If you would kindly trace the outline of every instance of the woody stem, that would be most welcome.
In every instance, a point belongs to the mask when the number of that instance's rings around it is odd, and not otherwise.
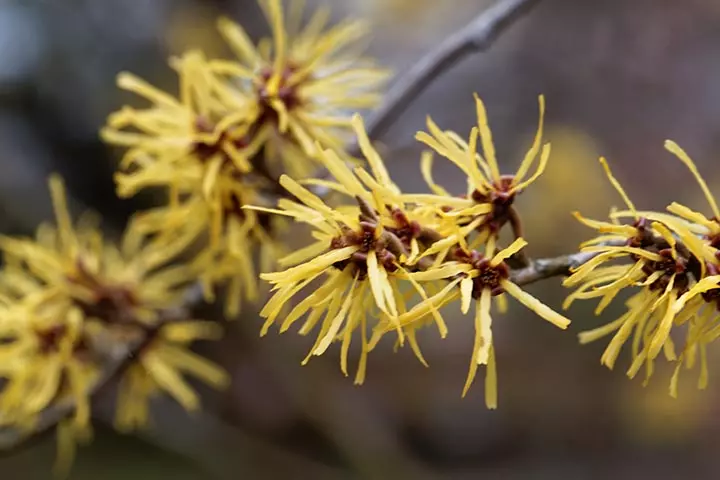
[[[470,54],[487,50],[504,30],[536,4],[538,0],[499,0],[495,4],[478,15],[470,23],[447,38],[420,60],[409,70],[397,80],[387,95],[383,104],[368,120],[366,125],[368,134],[371,139],[378,139],[388,130],[418,96],[441,75],[462,59]],[[347,148],[351,155],[358,155],[358,145],[354,143]]]
[[[508,213],[508,219],[515,239],[523,237],[523,228],[520,216],[514,206],[510,206]],[[528,267],[530,264],[530,260],[525,250],[521,250],[508,259],[507,263],[513,268],[518,269]]]

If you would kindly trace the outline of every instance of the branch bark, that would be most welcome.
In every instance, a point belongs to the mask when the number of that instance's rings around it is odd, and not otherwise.
[[[406,110],[415,99],[419,95],[443,73],[469,54],[487,50],[505,29],[537,3],[539,0],[499,0],[496,4],[485,10],[463,28],[447,38],[420,60],[405,74],[398,79],[387,94],[383,105],[366,120],[367,135],[372,139],[380,138]],[[347,147],[350,154],[355,155],[359,154],[357,142]]]
[[[598,255],[598,252],[578,252],[573,254],[563,255],[558,257],[538,259],[530,261],[528,267],[511,271],[511,280],[518,285],[526,285],[557,276],[566,276],[570,274],[571,269],[577,268]]]

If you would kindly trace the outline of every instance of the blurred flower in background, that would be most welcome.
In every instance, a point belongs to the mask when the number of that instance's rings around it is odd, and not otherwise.
[[[72,478],[238,478],[348,478],[351,468],[360,478],[488,477],[657,478],[713,478],[720,466],[714,445],[720,431],[716,401],[720,383],[711,381],[706,392],[697,393],[695,375],[682,376],[678,400],[666,395],[672,370],[659,366],[647,389],[598,365],[604,345],[578,346],[573,335],[561,335],[512,306],[503,321],[493,323],[503,397],[499,411],[486,412],[480,389],[461,402],[456,387],[463,382],[473,331],[452,311],[445,318],[455,334],[441,341],[434,332],[418,332],[430,369],[422,368],[411,355],[394,355],[380,345],[368,362],[373,374],[359,391],[338,375],[336,358],[318,358],[304,369],[297,364],[315,340],[285,336],[261,342],[256,339],[262,320],[248,307],[223,341],[193,349],[228,366],[235,382],[227,394],[218,397],[199,384],[196,389],[211,412],[190,416],[159,399],[151,403],[156,430],[122,439],[98,424],[95,443],[81,456]],[[596,163],[599,154],[612,159],[615,174],[643,207],[660,209],[675,197],[691,207],[704,204],[686,171],[662,151],[662,140],[673,137],[691,152],[713,188],[719,180],[712,171],[720,125],[718,5],[710,0],[683,2],[541,0],[536,8],[510,28],[488,52],[467,58],[420,97],[384,141],[389,170],[404,190],[426,191],[418,167],[420,153],[401,151],[430,113],[443,128],[464,130],[475,114],[467,99],[478,91],[493,113],[493,131],[499,152],[522,154],[537,120],[531,107],[538,91],[548,96],[547,135],[554,148],[546,172],[519,201],[532,257],[570,252],[587,233],[568,213],[578,209],[593,217],[606,216],[614,195]],[[118,71],[134,71],[167,93],[178,94],[177,78],[165,59],[198,45],[212,58],[232,58],[214,24],[218,14],[235,19],[254,42],[270,33],[257,4],[249,0],[142,0],[127,2],[76,0],[22,2],[9,0],[0,6],[0,223],[4,233],[28,233],[51,213],[44,178],[51,169],[63,172],[75,202],[96,207],[110,226],[123,224],[128,215],[151,200],[146,196],[116,201],[112,179],[116,158],[98,139],[97,130],[108,114],[133,98],[113,85]],[[360,1],[332,3],[333,16],[367,17],[376,27],[368,46],[381,63],[401,71],[491,2]],[[45,479],[53,454],[51,443],[42,443],[0,460],[7,478]],[[592,317],[592,306],[576,305],[568,313],[580,331],[621,315],[612,305],[600,320]],[[531,292],[556,308],[562,302],[558,281],[530,287]],[[455,172],[436,163],[436,179],[450,190],[461,192],[465,185]],[[95,412],[112,423],[114,395],[107,395]],[[351,347],[348,361],[356,361],[361,352]],[[719,358],[708,352],[711,365]]]

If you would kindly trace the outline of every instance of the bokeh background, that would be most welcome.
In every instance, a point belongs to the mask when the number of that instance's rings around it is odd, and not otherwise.
[[[204,391],[205,412],[190,417],[169,401],[157,402],[154,429],[140,436],[120,436],[105,426],[112,413],[112,392],[98,401],[96,442],[81,451],[71,479],[189,479],[500,478],[717,478],[720,464],[715,441],[720,437],[718,373],[711,370],[710,389],[697,392],[695,371],[681,376],[681,396],[675,401],[668,396],[669,370],[661,366],[649,386],[625,379],[626,356],[615,373],[598,365],[605,342],[579,347],[575,334],[616,317],[612,308],[597,320],[590,304],[573,307],[568,314],[575,321],[568,332],[560,332],[517,305],[494,323],[499,367],[500,409],[486,411],[481,380],[464,400],[459,397],[470,357],[472,324],[450,311],[450,335],[443,341],[430,329],[420,339],[431,368],[425,369],[406,348],[394,354],[388,341],[370,357],[367,384],[358,389],[338,371],[337,350],[300,367],[311,340],[289,334],[259,339],[257,309],[249,308],[219,344],[198,345],[198,349],[227,367],[233,378],[232,388],[222,394]],[[716,193],[720,193],[720,172],[715,154],[720,145],[720,4],[714,0],[545,0],[505,32],[488,52],[468,57],[429,88],[381,141],[392,174],[409,190],[423,189],[413,135],[430,113],[439,124],[466,134],[474,122],[473,91],[486,100],[502,165],[510,171],[519,163],[535,132],[538,92],[548,97],[547,136],[554,146],[546,175],[518,200],[533,257],[569,252],[590,233],[571,218],[573,209],[597,217],[619,202],[598,165],[597,156],[605,155],[639,207],[661,209],[673,199],[706,208],[690,175],[662,146],[664,138],[675,139],[693,156]],[[89,205],[104,214],[108,228],[120,228],[130,212],[143,206],[144,198],[120,201],[113,196],[112,172],[118,155],[100,143],[97,133],[107,114],[132,99],[115,88],[114,76],[128,69],[172,92],[177,84],[166,58],[190,48],[201,47],[211,56],[229,55],[214,27],[215,19],[222,14],[238,20],[255,38],[268,31],[254,0],[0,0],[0,227],[5,234],[26,234],[51,215],[44,177],[53,170],[64,174],[77,206]],[[490,4],[487,0],[348,0],[333,3],[336,16],[365,16],[376,26],[369,52],[400,72]],[[42,438],[28,447],[0,458],[0,477],[10,479],[48,479],[54,452],[53,438]],[[530,287],[530,291],[558,309],[565,293],[556,278]],[[463,187],[458,173],[438,162],[438,177],[459,192]],[[197,314],[218,316],[209,306]]]

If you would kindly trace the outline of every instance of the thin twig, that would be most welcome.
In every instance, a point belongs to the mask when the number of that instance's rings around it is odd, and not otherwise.
[[[489,48],[502,31],[533,6],[539,0],[500,0],[495,4],[481,13],[467,25],[440,43],[437,47],[422,58],[408,71],[397,80],[386,96],[383,105],[371,115],[365,124],[370,139],[379,139],[419,95],[442,74],[463,58],[469,54],[483,51]],[[358,144],[352,143],[347,150],[353,155],[358,155]]]
[[[511,272],[511,280],[518,285],[525,285],[553,277],[569,275],[571,271],[587,262],[599,254],[599,252],[579,252],[571,254],[564,255],[552,258],[548,258],[532,260],[528,266]],[[615,243],[609,242],[602,245],[621,245],[625,242],[619,242]]]
[[[499,0],[498,2],[478,15],[467,25],[443,41],[419,60],[413,67],[397,79],[386,95],[383,104],[368,117],[365,122],[367,134],[371,140],[378,140],[407,109],[417,97],[443,73],[467,55],[487,50],[502,31],[540,0]],[[349,155],[356,157],[361,155],[360,148],[355,138],[344,148]],[[328,188],[321,186],[313,186],[313,192],[322,196],[328,193]],[[314,174],[312,178],[325,178],[330,174],[324,167]]]

